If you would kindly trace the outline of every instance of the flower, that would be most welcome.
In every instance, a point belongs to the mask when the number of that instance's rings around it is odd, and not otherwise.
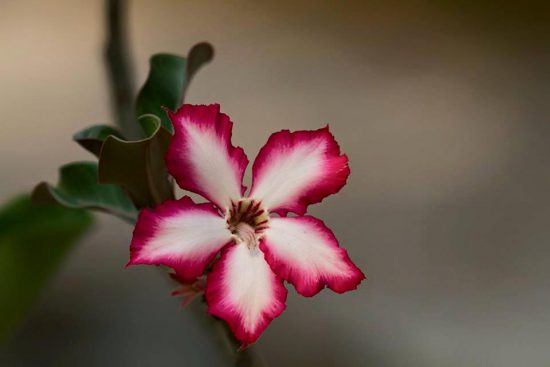
[[[205,295],[209,313],[226,321],[235,336],[245,346],[254,342],[272,320],[284,311],[287,294],[283,281],[291,283],[299,294],[309,297],[315,295],[326,286],[339,294],[354,289],[366,277],[351,261],[332,233],[321,220],[306,214],[308,205],[319,202],[329,195],[338,192],[345,184],[350,172],[347,156],[340,153],[340,149],[328,127],[313,131],[282,131],[272,134],[259,153],[252,167],[253,184],[247,196],[242,182],[248,159],[242,149],[231,144],[232,123],[227,115],[220,113],[219,105],[191,105],[185,104],[176,113],[168,112],[175,131],[165,158],[168,170],[181,188],[202,195],[210,203],[195,203],[187,195],[178,200],[167,201],[152,209],[143,209],[139,215],[132,239],[130,265],[143,264],[163,265],[173,268],[179,279],[191,283],[206,272],[212,261],[213,265],[207,275]],[[291,211],[297,216],[286,216]]]

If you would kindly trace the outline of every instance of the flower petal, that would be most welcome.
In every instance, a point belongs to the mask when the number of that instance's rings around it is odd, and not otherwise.
[[[226,321],[237,339],[241,341],[244,346],[251,344],[257,339],[270,322],[284,311],[287,291],[283,284],[281,279],[274,274],[264,259],[264,254],[257,248],[251,250],[241,241],[235,245],[226,247],[222,252],[222,256],[214,265],[213,269],[208,275],[205,295],[208,306],[209,313]]]
[[[345,184],[350,172],[347,155],[341,155],[339,147],[327,126],[319,130],[290,132],[287,129],[271,135],[266,144],[260,151],[253,165],[253,183],[250,197],[262,201],[263,206],[269,210],[283,215],[290,211],[301,215],[305,213],[308,205],[319,202],[328,195],[338,192]]]
[[[246,189],[242,184],[242,179],[248,160],[242,148],[231,145],[232,123],[227,115],[220,113],[220,108],[218,104],[208,105],[191,105],[185,104],[175,113],[168,112],[175,131],[166,155],[167,168],[182,189],[188,190],[199,194],[216,204],[221,209],[228,208],[231,199],[238,200]]]
[[[175,201],[167,201],[152,209],[143,209],[138,218],[130,247],[131,253],[129,265],[143,264],[164,265],[173,268],[182,279],[191,280],[201,275],[220,249],[225,245],[232,241],[232,233],[227,229],[225,220],[211,203],[196,204],[188,197]]]
[[[269,223],[269,227],[265,232],[260,247],[264,251],[266,260],[277,275],[294,285],[299,294],[309,297],[315,295],[326,286],[338,293],[342,293],[354,289],[365,277],[361,271],[350,260],[345,249],[339,247],[337,240],[331,230],[327,228],[321,220],[310,216],[290,217],[272,218]]]

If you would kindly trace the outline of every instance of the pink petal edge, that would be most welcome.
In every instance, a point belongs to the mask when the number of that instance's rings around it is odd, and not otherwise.
[[[220,112],[220,104],[204,105],[195,105],[185,104],[175,112],[167,111],[174,128],[174,134],[165,157],[168,170],[181,188],[201,195],[218,206],[222,211],[228,205],[230,199],[238,199],[246,189],[242,184],[244,172],[248,163],[248,159],[242,148],[233,146],[231,142],[233,123],[227,115]]]
[[[285,130],[272,134],[266,143],[261,149],[253,164],[253,182],[250,196],[263,201],[271,212],[275,212],[283,216],[290,212],[302,215],[306,213],[308,205],[320,202],[326,197],[337,192],[346,184],[350,171],[348,164],[348,158],[345,154],[341,154],[339,146],[328,126],[317,130],[308,130],[292,132]],[[309,161],[322,169],[309,170],[303,165],[307,157],[311,158]],[[293,164],[285,166],[287,170],[281,169],[290,156],[298,159],[292,159]],[[270,205],[269,201],[275,202],[275,205]],[[286,187],[291,182],[294,186]],[[322,149],[318,148],[322,145]]]
[[[275,274],[294,285],[298,293],[307,297],[311,297],[327,287],[338,293],[354,290],[366,278],[359,268],[351,261],[345,249],[340,247],[337,240],[332,232],[320,219],[310,216],[272,218],[271,226],[266,232],[260,246],[265,255],[266,260],[270,265]]]
[[[231,234],[225,227],[224,220],[220,215],[217,209],[210,203],[195,204],[190,197],[185,196],[178,200],[169,200],[151,209],[146,208],[141,211],[134,229],[130,249],[130,259],[127,265],[163,265],[173,268],[181,279],[188,281],[192,281],[203,273],[206,267],[214,258],[221,248],[232,242]],[[155,255],[154,251],[161,245],[152,242],[162,235],[163,228],[169,219],[174,220],[186,215],[192,220],[194,215],[203,219],[211,219],[216,223],[223,226],[227,233],[220,228],[212,228],[212,241],[201,244],[194,244],[193,251],[185,253],[185,249],[176,250],[169,253],[162,253]],[[184,237],[188,234],[182,232],[180,236]],[[157,247],[153,249],[149,248],[153,244]]]
[[[245,348],[256,341],[272,320],[281,314],[286,308],[287,291],[282,280],[272,272],[260,251],[256,249],[258,258],[248,257],[249,249],[243,243],[224,247],[221,257],[214,265],[212,271],[208,274],[205,295],[209,313],[224,320],[235,336],[242,344],[241,348]],[[241,281],[235,281],[240,273],[248,274],[246,268],[261,270],[251,272],[252,276]],[[260,302],[261,310],[250,311]],[[252,299],[254,303],[247,303]]]

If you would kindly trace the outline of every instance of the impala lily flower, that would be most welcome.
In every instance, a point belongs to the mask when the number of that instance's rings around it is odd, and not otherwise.
[[[290,132],[285,130],[272,134],[252,165],[253,184],[247,196],[242,181],[248,159],[242,149],[231,144],[232,123],[227,115],[220,113],[219,105],[202,106],[184,105],[176,113],[169,113],[175,132],[166,155],[167,168],[181,188],[201,195],[211,203],[195,203],[187,196],[178,200],[165,202],[152,209],[144,209],[140,214],[132,238],[130,264],[145,264],[164,265],[174,269],[179,279],[192,282],[206,271],[210,263],[215,262],[207,275],[205,295],[209,313],[226,321],[236,337],[245,346],[254,342],[272,320],[283,312],[287,295],[283,280],[293,284],[299,294],[309,297],[314,295],[326,286],[338,293],[354,289],[366,277],[352,262],[333,234],[320,219],[305,214],[308,205],[319,202],[328,195],[338,192],[345,184],[350,171],[347,156],[342,154],[328,127],[313,131]],[[287,212],[293,212],[298,216],[286,217]]]

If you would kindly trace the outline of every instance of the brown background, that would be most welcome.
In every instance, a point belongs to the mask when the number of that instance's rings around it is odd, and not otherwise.
[[[257,345],[270,366],[545,366],[550,362],[550,164],[548,8],[544,3],[359,1],[355,2],[301,1],[281,2],[133,0],[129,17],[139,84],[145,79],[148,55],[161,51],[184,53],[195,41],[208,40],[216,46],[216,60],[199,73],[190,89],[189,102],[200,103],[219,102],[235,122],[234,142],[244,147],[251,161],[270,133],[282,129],[313,129],[328,123],[351,161],[352,177],[343,191],[310,210],[325,220],[370,279],[357,291],[341,296],[325,291],[310,300],[290,292],[287,311],[272,323]],[[215,340],[189,312],[179,310],[178,302],[168,296],[170,285],[151,268],[122,269],[127,259],[131,228],[117,220],[101,215],[95,230],[75,249],[25,325],[1,356],[7,366],[223,366],[222,356],[210,352]],[[57,167],[65,162],[92,158],[69,139],[74,132],[90,124],[111,122],[104,72],[100,54],[103,36],[102,1],[40,0],[0,0],[0,109],[2,117],[0,140],[1,201],[28,189],[44,178],[55,181]]]

